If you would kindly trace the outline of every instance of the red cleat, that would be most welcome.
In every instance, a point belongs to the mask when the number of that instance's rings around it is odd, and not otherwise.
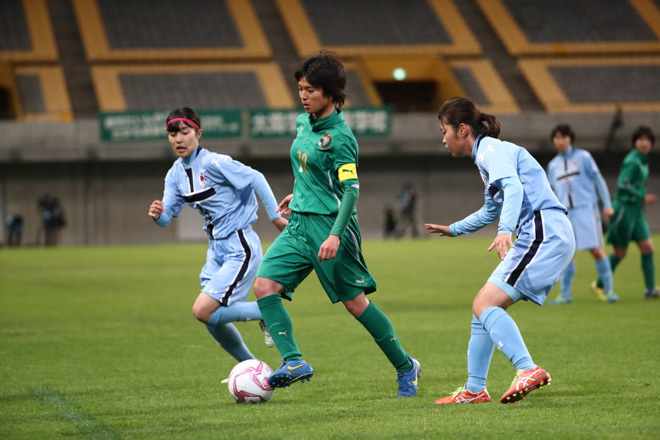
[[[490,402],[491,399],[486,389],[483,390],[477,393],[473,393],[462,386],[449,396],[439,399],[435,403],[438,405],[452,404],[467,403],[483,403]]]
[[[550,383],[551,379],[550,375],[544,370],[537,366],[536,368],[529,370],[518,370],[511,386],[500,399],[501,403],[506,404],[513,403],[523,399],[528,393]]]

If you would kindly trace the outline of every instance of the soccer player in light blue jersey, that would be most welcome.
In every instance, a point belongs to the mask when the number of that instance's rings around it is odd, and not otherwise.
[[[448,226],[435,224],[425,224],[429,232],[450,237],[473,232],[499,219],[498,233],[488,250],[495,249],[501,262],[474,299],[472,309],[471,337],[468,346],[468,381],[448,397],[437,399],[436,404],[479,403],[492,401],[486,389],[486,379],[495,345],[512,362],[517,371],[511,387],[500,397],[500,402],[506,404],[521,400],[531,391],[549,383],[552,377],[533,362],[516,323],[505,310],[520,299],[542,305],[551,289],[573,257],[575,250],[575,236],[565,208],[553,193],[543,169],[527,150],[511,143],[498,140],[501,125],[495,116],[483,113],[473,102],[465,98],[451,98],[444,103],[438,114],[446,148],[453,157],[470,157],[474,160],[485,186],[485,204],[481,209],[465,218]],[[515,229],[517,236],[514,244],[511,237]]]
[[[255,195],[262,201],[273,224],[282,232],[288,221],[275,212],[278,206],[271,189],[262,173],[234,160],[229,156],[211,152],[199,145],[202,129],[201,120],[192,108],[179,108],[172,111],[167,119],[167,130],[169,141],[178,158],[166,175],[163,199],[154,201],[147,212],[157,225],[165,227],[180,213],[185,204],[198,211],[205,222],[204,228],[209,239],[206,263],[200,274],[201,291],[193,306],[193,315],[203,323],[219,345],[238,361],[256,358],[245,344],[240,334],[232,322],[258,320],[262,317],[256,302],[246,302],[263,255],[259,238],[251,226],[257,219],[258,204]],[[262,321],[261,327],[264,331],[267,345],[274,345]]]
[[[551,139],[559,154],[548,163],[547,174],[551,187],[559,199],[568,209],[568,215],[575,232],[577,250],[589,250],[594,258],[598,274],[604,285],[605,289],[595,289],[596,281],[592,283],[591,289],[602,301],[617,302],[618,298],[613,289],[613,280],[611,264],[603,248],[603,239],[601,218],[599,204],[599,196],[603,206],[603,214],[608,218],[614,214],[608,189],[599,169],[590,153],[586,150],[574,148],[575,133],[568,124],[560,124],[551,131]],[[573,302],[572,293],[572,285],[576,270],[576,263],[574,258],[561,276],[559,297],[548,301],[548,304],[569,304]]]

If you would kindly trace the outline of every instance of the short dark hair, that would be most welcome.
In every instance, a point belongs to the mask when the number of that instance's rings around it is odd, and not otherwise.
[[[559,133],[563,136],[567,136],[571,138],[571,143],[573,143],[575,139],[575,134],[573,130],[570,125],[566,124],[559,124],[552,130],[551,134],[551,138],[552,140],[555,136],[555,135]]]
[[[646,137],[650,139],[652,146],[654,145],[655,140],[655,136],[653,131],[650,127],[641,125],[635,130],[632,135],[632,147],[634,148],[637,140],[642,137]]]
[[[323,95],[332,100],[336,107],[341,107],[345,102],[348,96],[345,91],[347,80],[346,68],[333,52],[323,50],[306,59],[299,64],[295,73],[296,82],[304,77],[311,86],[323,89]]]
[[[200,118],[196,111],[188,107],[182,107],[172,110],[166,120],[167,131],[175,133],[180,131],[185,127],[194,128],[196,131],[202,127]],[[183,119],[188,119],[198,126],[196,127],[188,122],[179,120],[170,123],[171,120],[180,118]]]

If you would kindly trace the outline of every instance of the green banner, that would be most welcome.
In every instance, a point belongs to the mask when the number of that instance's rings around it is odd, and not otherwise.
[[[295,137],[296,133],[295,121],[302,112],[298,110],[250,110],[249,123],[249,135],[253,138],[282,137]],[[345,119],[355,136],[389,136],[391,131],[391,107],[358,107],[343,110]]]
[[[166,131],[165,122],[171,110],[164,111],[139,111],[115,113],[99,113],[100,131],[101,140],[112,141],[143,141],[166,140]],[[201,118],[204,137],[223,138],[233,138],[242,136],[242,110],[205,110],[197,112]]]

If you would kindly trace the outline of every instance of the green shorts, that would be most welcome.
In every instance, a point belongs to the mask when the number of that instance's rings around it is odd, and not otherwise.
[[[263,277],[277,282],[283,286],[282,298],[291,300],[298,285],[314,270],[329,299],[334,303],[353,299],[363,292],[368,294],[376,291],[376,282],[369,272],[361,252],[361,237],[359,225],[355,216],[351,217],[348,226],[341,239],[336,258],[318,263],[318,252],[323,242],[327,239],[335,221],[335,216],[293,213],[287,226],[267,251],[259,267],[257,277]]]
[[[650,238],[650,233],[648,223],[645,217],[642,207],[638,205],[620,204],[614,203],[615,214],[610,218],[610,224],[607,233],[607,242],[618,248],[622,248],[626,249],[631,241],[637,242],[645,240]]]

